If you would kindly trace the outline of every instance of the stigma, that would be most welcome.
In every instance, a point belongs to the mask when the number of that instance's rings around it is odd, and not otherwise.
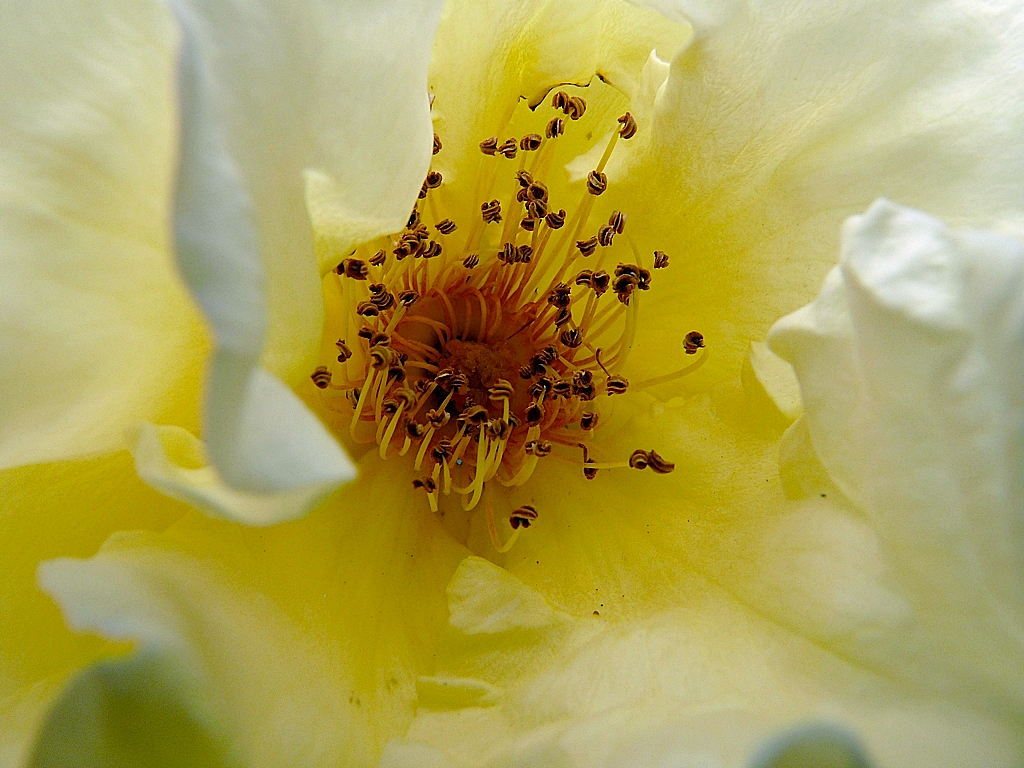
[[[311,377],[330,409],[344,415],[351,440],[374,445],[381,459],[411,461],[417,476],[413,483],[436,513],[443,497],[457,497],[463,510],[472,510],[483,501],[494,546],[504,552],[539,515],[534,506],[521,507],[510,513],[505,542],[497,529],[488,489],[526,485],[540,462],[557,458],[578,464],[582,482],[601,471],[628,468],[665,475],[675,467],[653,449],[639,448],[627,457],[596,457],[595,436],[612,400],[689,374],[706,360],[703,335],[693,330],[681,340],[680,357],[694,356],[685,366],[647,381],[631,383],[622,373],[636,337],[642,293],[652,289],[654,273],[669,267],[669,256],[662,251],[641,255],[628,234],[627,212],[614,210],[606,220],[592,221],[595,202],[610,186],[604,170],[618,142],[633,138],[638,124],[628,112],[618,118],[577,199],[556,205],[545,182],[555,144],[587,110],[585,99],[558,90],[550,101],[551,114],[543,133],[485,138],[479,143],[482,170],[476,183],[478,210],[468,222],[447,214],[437,195],[445,180],[437,170],[428,172],[404,230],[356,250],[327,276],[340,316],[329,326],[345,332]],[[434,135],[433,153],[442,152],[441,138]]]

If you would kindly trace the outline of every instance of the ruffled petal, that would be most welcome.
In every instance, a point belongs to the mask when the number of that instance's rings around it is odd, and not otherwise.
[[[440,765],[623,768],[640,765],[783,766],[864,766],[865,753],[884,766],[1012,766],[1019,758],[1020,741],[1012,725],[935,697],[916,695],[834,656],[744,607],[712,582],[692,576],[681,581],[687,597],[677,606],[629,623],[573,617],[556,610],[506,572],[477,557],[461,564],[448,588],[451,631],[440,651],[437,673],[418,682],[421,705],[408,735],[387,747],[381,766],[423,768]],[[422,695],[442,685],[465,691],[488,686],[492,697],[482,702],[469,696],[439,698]],[[802,749],[834,762],[785,762],[784,757],[799,757]],[[816,728],[798,727],[810,720],[822,724]]]
[[[263,362],[269,370],[293,385],[314,368],[323,314],[317,262],[307,206],[306,169],[325,182],[313,192],[308,205],[319,226],[344,254],[368,238],[402,228],[429,164],[431,134],[425,81],[431,42],[441,9],[438,0],[401,0],[334,3],[303,2],[211,3],[184,0],[176,5],[209,69],[218,119],[223,128],[228,153],[237,166],[255,211],[257,240],[266,276],[263,292],[269,319]]]
[[[0,765],[21,766],[51,700],[77,668],[123,649],[120,645],[71,633],[50,598],[38,589],[35,570],[40,560],[60,556],[89,557],[110,534],[122,528],[163,529],[185,513],[185,507],[153,491],[136,477],[128,453],[121,452],[101,459],[21,467],[0,473],[0,496],[4,501],[0,516],[0,560],[5,566],[0,588],[0,680]]]
[[[882,200],[845,226],[841,265],[831,272],[817,300],[776,324],[769,343],[796,368],[806,409],[806,427],[815,453],[833,481],[867,517],[878,536],[887,567],[886,581],[906,604],[906,617],[896,625],[879,627],[867,637],[849,637],[845,652],[903,678],[1020,708],[1024,703],[1024,530],[1020,514],[1024,498],[1024,243],[988,232],[951,230],[932,217]]]
[[[403,732],[412,716],[413,680],[431,669],[435,638],[444,621],[443,589],[465,551],[453,544],[435,517],[414,502],[410,477],[398,483],[393,466],[385,472],[369,467],[343,494],[300,521],[270,528],[249,528],[192,514],[162,535],[131,533],[113,537],[97,556],[87,561],[57,560],[41,566],[43,587],[58,599],[72,627],[140,644],[136,654],[88,671],[65,692],[41,738],[43,752],[68,743],[60,734],[70,721],[62,713],[87,712],[94,730],[77,745],[76,764],[84,764],[108,743],[124,744],[134,717],[147,718],[156,702],[167,708],[195,742],[229,747],[235,765],[373,766],[383,742]],[[104,709],[97,705],[115,696],[120,708]]]
[[[290,389],[259,365],[268,321],[263,300],[264,276],[250,204],[238,168],[229,154],[212,103],[212,86],[190,28],[185,27],[181,56],[182,158],[179,174],[175,223],[178,257],[183,274],[213,328],[217,346],[209,371],[204,435],[213,465],[227,483],[242,492],[279,494],[318,487],[320,496],[354,474],[354,467],[333,438]]]
[[[199,367],[207,346],[201,322],[175,270],[169,247],[170,192],[176,152],[173,53],[176,37],[173,22],[159,2],[105,2],[96,3],[63,2],[42,7],[15,6],[5,9],[0,39],[0,67],[4,73],[0,113],[0,285],[5,297],[0,304],[0,463],[2,467],[98,454],[126,447],[126,429],[142,421],[159,420],[195,426]]]
[[[1024,217],[1020,212],[1020,180],[1024,175],[1024,104],[1015,85],[1024,70],[1024,17],[1018,3],[880,2],[853,3],[752,2],[675,56],[670,76],[655,97],[651,122],[641,122],[636,137],[616,150],[608,169],[608,202],[631,215],[629,226],[643,256],[658,248],[672,257],[671,268],[656,273],[651,293],[646,294],[637,344],[677,357],[681,335],[694,328],[706,334],[710,363],[687,383],[690,392],[735,375],[749,342],[763,339],[773,320],[810,300],[832,263],[841,222],[884,194],[955,222],[1024,232]],[[684,11],[689,3],[672,3]]]

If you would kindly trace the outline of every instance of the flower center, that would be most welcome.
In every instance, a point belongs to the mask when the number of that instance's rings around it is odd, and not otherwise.
[[[593,231],[590,221],[594,201],[609,187],[604,169],[619,139],[630,140],[638,128],[630,113],[622,115],[571,214],[553,205],[545,181],[555,142],[586,110],[584,98],[557,91],[550,103],[555,112],[543,135],[530,133],[518,139],[486,138],[479,146],[487,161],[478,180],[480,214],[467,223],[449,219],[435,197],[444,180],[435,169],[428,173],[406,229],[342,260],[329,278],[338,281],[344,336],[336,341],[337,357],[313,372],[312,380],[326,397],[345,397],[350,408],[349,434],[356,443],[377,443],[380,458],[407,457],[420,475],[414,482],[435,512],[441,495],[457,494],[465,511],[478,506],[489,482],[514,487],[526,483],[540,461],[553,454],[578,462],[584,478],[592,479],[599,470],[627,467],[667,474],[675,467],[653,450],[636,449],[631,456],[605,462],[591,457],[590,447],[607,401],[687,374],[704,363],[705,354],[674,372],[633,385],[620,373],[632,348],[639,318],[639,294],[651,288],[652,271],[667,268],[669,257],[659,250],[645,260],[626,233],[626,213],[615,211]],[[538,515],[534,507],[519,507],[508,518],[513,534],[502,544],[488,499],[484,501],[494,547],[504,552]],[[683,353],[694,356],[704,345],[702,335],[691,331],[683,341]],[[513,178],[507,201],[490,197],[502,173]],[[434,155],[442,149],[435,134]]]

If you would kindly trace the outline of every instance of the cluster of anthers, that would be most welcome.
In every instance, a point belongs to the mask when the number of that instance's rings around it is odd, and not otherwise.
[[[350,435],[358,443],[377,442],[380,458],[409,455],[419,476],[414,482],[437,512],[440,494],[458,494],[466,511],[485,499],[491,539],[502,552],[538,517],[533,506],[519,507],[508,518],[513,534],[502,544],[495,527],[493,507],[484,490],[492,480],[509,487],[523,485],[546,456],[578,462],[585,478],[593,479],[599,471],[622,467],[668,474],[675,467],[653,450],[636,450],[626,460],[606,462],[591,457],[588,446],[601,418],[601,400],[667,382],[690,373],[704,362],[704,353],[680,370],[632,384],[620,373],[633,344],[638,322],[639,292],[651,289],[652,269],[666,269],[670,258],[659,250],[645,261],[625,233],[626,215],[616,210],[595,232],[588,230],[593,204],[609,185],[604,169],[618,141],[632,139],[638,128],[629,112],[621,116],[571,215],[552,205],[545,179],[555,143],[566,130],[565,118],[578,121],[587,108],[583,98],[558,91],[550,102],[556,113],[544,132],[501,141],[495,136],[480,142],[483,169],[477,184],[484,201],[463,235],[457,222],[440,214],[435,192],[443,182],[440,172],[430,170],[405,229],[344,259],[330,276],[343,308],[346,337],[337,339],[337,359],[313,372],[313,383],[326,394],[344,396],[351,408]],[[501,172],[515,174],[509,200],[489,199]],[[686,334],[682,351],[693,356],[705,345],[700,332]],[[434,155],[442,148],[434,135]]]

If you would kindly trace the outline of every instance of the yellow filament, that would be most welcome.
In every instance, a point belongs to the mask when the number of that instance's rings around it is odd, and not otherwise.
[[[385,459],[388,446],[394,434],[396,428],[401,418],[405,405],[404,400],[399,406],[395,414],[391,420],[385,433],[383,439],[380,443],[379,454],[380,458]]]
[[[492,544],[497,552],[501,554],[508,552],[515,543],[520,533],[520,529],[514,529],[512,534],[505,543],[501,542],[496,529],[493,506],[488,497],[485,502],[487,514],[487,519],[488,529]]]
[[[362,387],[356,407],[354,411],[350,425],[350,435],[354,440],[356,437],[356,427],[365,404],[367,397],[369,391],[375,382],[375,378],[377,373],[376,369],[370,369],[369,374]]]
[[[701,367],[707,360],[709,356],[708,351],[702,351],[698,359],[686,366],[675,371],[649,379],[644,380],[636,384],[630,386],[631,390],[637,391],[671,381],[687,375]]]
[[[415,459],[414,468],[417,472],[420,470],[424,456],[429,445],[432,436],[435,431],[433,427],[430,427],[423,438]]]

